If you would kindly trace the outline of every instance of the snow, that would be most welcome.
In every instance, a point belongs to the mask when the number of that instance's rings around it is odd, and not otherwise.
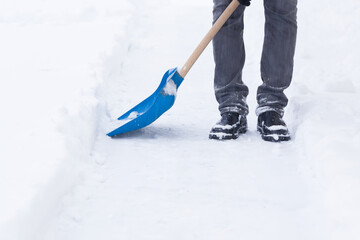
[[[217,137],[217,139],[225,139],[227,137],[231,138],[232,136],[232,134],[224,133],[212,133],[212,135]]]
[[[177,87],[175,83],[171,78],[166,84],[162,90],[162,91],[164,94],[165,95],[169,95],[176,96],[177,92]]]
[[[270,137],[274,139],[276,141],[280,140],[279,139],[279,135],[277,134],[270,134],[266,135],[266,137]]]
[[[214,128],[225,129],[230,129],[234,127],[234,125],[235,125],[237,124],[231,125],[222,125],[216,124],[212,127]]]
[[[138,112],[134,111],[133,112],[132,111],[128,117],[129,119],[133,119],[139,116],[140,114]]]
[[[126,118],[119,120],[114,120],[110,122],[106,128],[107,130],[107,132],[109,132],[113,130],[130,122],[142,114],[137,113],[139,112],[133,111],[135,112],[131,112],[129,116]]]
[[[284,130],[288,130],[287,129],[285,126],[280,125],[275,125],[267,127],[270,131]]]
[[[333,1],[299,1],[299,26],[293,83],[287,91],[289,103],[284,116],[293,138],[287,143],[265,143],[256,131],[255,98],[256,88],[260,84],[259,67],[263,34],[263,7],[261,1],[254,1],[246,11],[245,41],[247,56],[243,77],[250,89],[248,103],[251,109],[248,119],[249,132],[233,141],[209,141],[209,130],[220,119],[213,91],[213,65],[211,45],[203,54],[191,70],[179,90],[175,105],[152,125],[116,139],[109,138],[105,135],[116,118],[151,94],[157,87],[165,70],[183,64],[211,25],[212,2],[204,0],[192,1],[153,1],[105,0],[97,2],[86,0],[43,1],[3,0],[0,9],[0,107],[1,111],[0,138],[0,235],[2,239],[18,240],[95,239],[293,239],[354,239],[360,235],[360,161],[360,107],[358,103],[360,88],[358,55],[360,1],[352,0],[342,6]]]

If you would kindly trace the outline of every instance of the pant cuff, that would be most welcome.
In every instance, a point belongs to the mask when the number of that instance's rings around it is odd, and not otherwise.
[[[268,106],[264,106],[260,107],[257,107],[256,111],[256,115],[258,116],[263,113],[266,112],[270,111],[274,111],[278,113],[282,116],[284,115],[284,110],[282,109],[275,108]]]
[[[242,116],[246,116],[248,113],[248,111],[244,111],[244,110],[237,107],[227,107],[220,109],[220,113],[221,115],[227,112],[234,112],[240,114]]]

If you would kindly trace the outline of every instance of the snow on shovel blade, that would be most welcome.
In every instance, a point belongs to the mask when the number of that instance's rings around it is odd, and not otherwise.
[[[175,101],[177,90],[180,85],[184,79],[178,72],[177,68],[169,70],[165,73],[159,86],[153,94],[117,119],[123,122],[120,127],[107,134],[108,136],[112,137],[128,132],[140,129],[147,126],[153,122],[169,109],[172,107]]]

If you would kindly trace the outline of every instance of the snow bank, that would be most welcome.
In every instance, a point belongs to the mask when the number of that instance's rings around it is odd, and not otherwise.
[[[118,1],[108,0],[97,3],[85,0],[53,2],[36,1],[12,1],[4,0],[0,12],[0,30],[2,34],[0,41],[0,79],[1,83],[0,94],[1,123],[0,128],[0,235],[8,239],[40,239],[46,228],[62,208],[63,203],[62,196],[70,193],[75,185],[82,181],[81,176],[91,156],[91,151],[96,135],[99,114],[102,110],[102,103],[97,98],[98,85],[101,81],[102,56],[113,49],[116,35],[125,32],[126,21],[131,15],[133,7],[127,0]]]
[[[360,164],[359,160],[360,150],[360,109],[355,103],[360,96],[357,94],[337,94],[319,93],[315,95],[297,96],[292,98],[289,115],[293,127],[292,131],[295,136],[294,142],[298,145],[300,155],[302,160],[299,169],[304,176],[306,176],[309,186],[310,200],[309,208],[313,211],[314,216],[321,232],[326,233],[326,229],[331,229],[327,236],[327,239],[334,239],[351,238],[360,234],[359,225],[360,208],[358,204],[360,200],[360,179],[358,174],[360,170]]]
[[[289,90],[290,102],[287,116],[292,127],[292,132],[295,137],[294,141],[302,154],[301,171],[308,178],[311,205],[310,210],[319,227],[317,232],[328,233],[324,235],[326,239],[336,239],[353,238],[360,235],[359,225],[360,208],[358,203],[360,199],[360,179],[358,175],[360,168],[359,158],[360,154],[360,107],[359,103],[360,93],[359,67],[358,58],[360,51],[358,44],[360,40],[360,34],[356,31],[359,27],[360,2],[352,1],[348,4],[335,7],[337,1],[333,1],[306,2],[308,1],[299,2],[299,30],[296,57],[296,65],[293,84]]]

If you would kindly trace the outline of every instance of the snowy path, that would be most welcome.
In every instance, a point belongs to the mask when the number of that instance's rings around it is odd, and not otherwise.
[[[336,239],[338,231],[329,232],[328,228],[334,223],[326,200],[325,179],[317,179],[321,166],[314,166],[317,162],[306,161],[308,157],[301,138],[290,143],[274,144],[263,142],[255,130],[255,117],[253,113],[249,115],[250,131],[236,141],[224,142],[208,141],[207,136],[210,128],[218,118],[212,87],[213,65],[210,46],[188,76],[178,93],[178,98],[173,108],[151,126],[118,139],[110,139],[102,134],[109,129],[108,118],[103,118],[93,153],[94,166],[93,177],[80,187],[76,195],[69,203],[70,207],[64,212],[56,229],[52,234],[54,239],[247,239]],[[125,58],[123,48],[116,49],[105,66],[102,92],[109,116],[112,120],[151,93],[156,88],[164,71],[184,61],[209,27],[211,16],[211,4],[203,1],[195,5],[187,2],[182,6],[171,5],[159,8],[159,2],[149,3],[134,16],[130,39]],[[255,108],[254,93],[258,83],[258,58],[260,54],[262,17],[249,17],[249,32],[247,70],[245,74],[252,91],[249,97],[250,107]],[[303,102],[295,98],[288,115],[295,133],[305,119],[298,116]],[[251,15],[261,13],[261,4],[254,4]],[[122,67],[120,72],[114,64],[120,62]],[[354,231],[353,224],[344,226]],[[157,9],[150,13],[147,9]],[[312,157],[322,156],[315,153]],[[319,167],[312,172],[312,167]],[[310,133],[304,129],[303,134]]]
[[[152,93],[158,85],[164,72],[170,68],[181,66],[211,25],[212,2],[207,0],[167,1],[163,0],[123,2],[123,10],[117,1],[108,0],[106,6],[101,4],[82,10],[82,6],[93,6],[85,0],[78,2],[80,15],[72,18],[87,26],[89,37],[94,37],[92,25],[104,30],[107,34],[92,41],[100,53],[112,44],[110,35],[116,35],[116,44],[111,54],[103,53],[103,67],[94,66],[96,82],[101,83],[98,89],[90,89],[88,98],[80,99],[79,114],[64,114],[65,122],[56,133],[62,135],[68,153],[55,161],[46,156],[35,162],[36,154],[29,156],[37,165],[33,166],[37,174],[35,185],[48,179],[48,164],[56,174],[45,188],[29,188],[39,191],[33,203],[27,205],[25,217],[14,218],[17,239],[0,221],[0,235],[2,230],[15,240],[57,240],[100,239],[113,240],[224,239],[329,240],[352,239],[360,234],[360,161],[360,108],[357,103],[360,96],[359,68],[356,62],[360,51],[357,45],[360,37],[350,30],[356,28],[360,5],[356,0],[352,9],[347,6],[336,7],[323,1],[315,3],[299,2],[299,33],[294,82],[288,92],[290,102],[285,116],[294,139],[287,143],[275,144],[262,141],[256,130],[255,103],[256,88],[260,84],[259,65],[263,34],[263,11],[261,1],[254,1],[246,13],[245,39],[247,54],[244,78],[251,91],[248,100],[251,109],[248,117],[249,132],[235,141],[220,142],[208,140],[209,130],[219,117],[213,91],[213,65],[211,45],[203,54],[180,87],[175,105],[151,126],[117,139],[110,139],[104,134],[115,125],[114,119]],[[81,81],[72,84],[72,78],[65,84],[58,84],[63,88],[84,86],[89,87],[86,73],[78,64],[73,77],[81,73]],[[343,22],[321,22],[327,16],[342,17]],[[58,35],[72,27],[53,28]],[[87,55],[79,54],[80,62],[84,62]],[[71,70],[60,68],[59,73],[66,74]],[[84,50],[91,57],[94,53],[84,46]],[[35,130],[39,139],[48,139]],[[318,11],[320,15],[312,16],[313,11]],[[115,21],[114,28],[106,28]],[[4,183],[9,190],[13,185]],[[93,130],[98,121],[97,131]],[[339,59],[339,49],[343,51]]]

